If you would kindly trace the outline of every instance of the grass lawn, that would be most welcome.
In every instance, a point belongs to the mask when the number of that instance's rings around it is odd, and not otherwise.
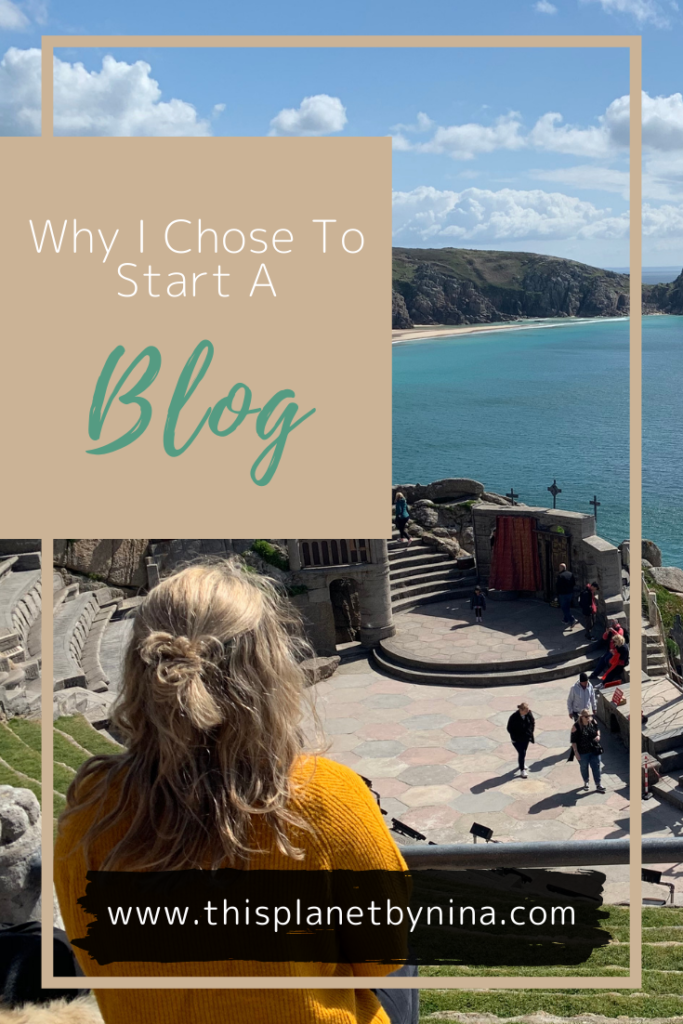
[[[490,1013],[504,1018],[539,1012],[563,1016],[573,1016],[590,1013],[613,1017],[648,1017],[683,1016],[683,908],[667,909],[643,908],[643,981],[641,990],[619,989],[619,979],[628,976],[629,944],[628,924],[629,910],[623,907],[606,907],[609,917],[600,925],[610,934],[611,944],[594,950],[583,966],[566,968],[493,968],[472,966],[466,967],[421,967],[419,975],[431,977],[458,976],[462,977],[549,976],[557,979],[558,989],[553,991],[527,990],[464,991],[422,990],[420,1000],[420,1018],[423,1022],[431,1014],[449,1010],[464,1013]],[[562,988],[562,977],[609,977],[614,979],[614,987],[607,991],[586,991]]]
[[[54,722],[55,728],[70,736],[88,752],[88,756],[96,754],[104,754],[119,753],[123,750],[120,745],[104,736],[92,727],[88,721],[81,715],[61,717]]]

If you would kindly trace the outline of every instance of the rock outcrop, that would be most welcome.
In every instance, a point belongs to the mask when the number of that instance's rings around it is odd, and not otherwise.
[[[658,284],[643,288],[643,306],[644,312],[657,312],[676,315],[683,315],[683,271],[672,283]]]
[[[396,249],[394,253],[394,288],[402,297],[411,323],[415,325],[483,323],[516,319],[522,317],[607,316],[624,315],[629,311],[628,276],[600,270],[569,260],[524,253],[516,254],[449,249],[433,250]],[[402,313],[400,326],[407,326]]]
[[[3,785],[0,789],[0,923],[12,925],[22,924],[33,919],[39,919],[40,909],[41,882],[40,863],[41,837],[40,808],[37,798],[31,790]]]
[[[54,541],[54,564],[85,576],[91,575],[98,580],[115,586],[136,588],[146,586],[147,578],[145,561],[149,540],[118,540],[98,539],[88,540]]]
[[[529,253],[515,253],[448,248],[438,249],[417,249],[395,248],[393,252],[393,290],[392,313],[394,330],[433,324],[457,325],[505,321],[529,317],[615,317],[629,314],[629,275],[600,269],[571,260]],[[673,283],[643,287],[643,312],[683,314],[683,272]]]
[[[662,553],[660,548],[651,540],[643,539],[642,544],[642,559],[647,561],[651,566],[658,567],[662,567]]]
[[[683,592],[683,570],[676,567],[652,567],[649,571],[656,583],[670,591],[677,593]]]

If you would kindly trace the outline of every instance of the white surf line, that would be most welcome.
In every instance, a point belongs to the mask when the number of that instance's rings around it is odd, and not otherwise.
[[[546,329],[573,326],[583,326],[603,323],[618,322],[629,322],[630,316],[614,317],[615,318],[570,319],[550,322],[537,322],[504,326],[493,326],[484,328],[483,325],[470,325],[481,329],[470,330],[466,328],[449,333],[445,330],[437,336],[420,338],[419,333],[413,338],[392,339],[392,346],[420,341],[437,341],[447,338],[453,338],[494,333],[509,332],[538,329]]]

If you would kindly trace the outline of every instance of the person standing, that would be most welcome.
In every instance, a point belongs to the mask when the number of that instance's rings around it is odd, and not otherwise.
[[[574,576],[567,568],[566,563],[560,563],[559,570],[556,580],[556,590],[559,604],[563,614],[563,623],[567,626],[571,626],[577,621],[573,616],[571,610],[571,605],[575,582]]]
[[[591,709],[587,707],[581,711],[578,719],[574,724],[571,731],[572,750],[578,762],[583,780],[583,792],[589,792],[589,769],[592,773],[597,793],[606,793],[601,781],[601,769],[600,758],[602,751],[599,728],[592,714]]]
[[[586,631],[585,635],[588,640],[593,640],[592,632],[594,627],[597,610],[596,597],[598,590],[598,586],[597,581],[586,585],[579,595],[579,605],[584,616]]]
[[[575,723],[580,714],[585,708],[589,708],[594,715],[597,708],[597,701],[594,688],[590,682],[587,674],[582,672],[578,680],[571,688],[568,695],[567,706],[569,716]]]
[[[527,703],[523,702],[518,705],[517,711],[510,716],[507,725],[507,730],[510,735],[511,741],[518,755],[518,764],[521,778],[527,779],[527,772],[525,763],[527,750],[530,743],[534,743],[535,719]]]
[[[486,607],[486,598],[480,587],[476,586],[470,602],[470,606],[475,612],[475,624],[482,624],[482,614]]]
[[[406,531],[407,525],[410,518],[407,502],[403,492],[396,492],[395,509],[395,522],[399,533],[400,539],[408,545],[411,543],[411,539],[407,536]]]

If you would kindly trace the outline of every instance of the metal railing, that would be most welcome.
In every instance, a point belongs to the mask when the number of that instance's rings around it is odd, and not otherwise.
[[[440,869],[487,869],[503,867],[529,868],[562,867],[626,864],[630,863],[630,839],[622,838],[610,840],[552,842],[436,845],[417,844],[402,846],[400,850],[411,870]],[[642,839],[642,863],[683,863],[683,837],[655,838]]]

